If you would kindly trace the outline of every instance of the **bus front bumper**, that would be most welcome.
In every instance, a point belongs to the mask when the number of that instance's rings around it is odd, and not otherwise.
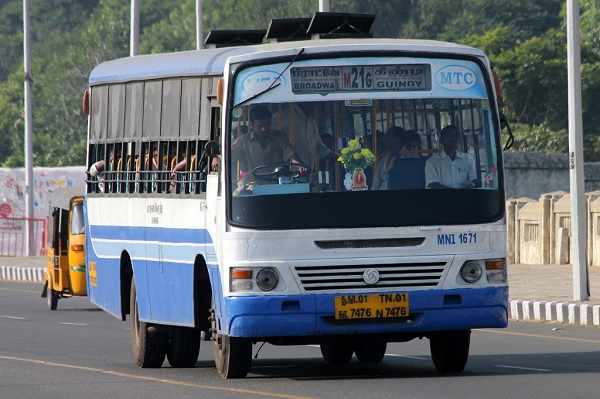
[[[335,295],[327,294],[288,296],[242,296],[224,298],[228,316],[221,320],[221,325],[228,335],[236,337],[261,338],[270,337],[297,337],[360,334],[384,334],[407,333],[417,335],[422,332],[430,332],[448,330],[462,330],[480,328],[502,328],[508,325],[508,286],[474,289],[461,289],[438,291],[409,291],[409,316],[379,319],[363,319],[335,320]]]

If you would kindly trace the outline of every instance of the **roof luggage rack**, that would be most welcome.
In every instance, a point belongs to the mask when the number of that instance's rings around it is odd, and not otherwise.
[[[205,44],[210,48],[216,48],[238,46],[258,44],[262,43],[267,30],[211,30],[208,34],[205,40]]]
[[[373,22],[375,18],[375,14],[348,13],[334,13],[316,12],[313,17],[306,33],[314,39],[325,38],[367,38],[374,37],[370,31]]]
[[[306,34],[312,18],[291,18],[289,19],[272,19],[269,25],[266,35],[266,39],[277,42],[287,41],[306,40],[310,39],[310,35]]]
[[[266,39],[277,42],[327,38],[369,38],[373,36],[370,30],[376,14],[346,13],[315,12],[312,18],[271,19],[268,30],[211,30],[206,37],[205,44],[210,48],[215,48],[261,44]]]

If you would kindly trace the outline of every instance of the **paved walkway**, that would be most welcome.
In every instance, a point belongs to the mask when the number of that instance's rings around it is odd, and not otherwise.
[[[511,319],[549,321],[562,323],[600,326],[600,267],[592,266],[588,268],[589,276],[590,295],[588,300],[584,301],[574,300],[573,279],[573,270],[571,265],[533,265],[515,264],[508,266],[510,307],[510,315]],[[31,257],[27,258],[11,257],[0,257],[0,279],[37,282],[44,283],[45,257]]]

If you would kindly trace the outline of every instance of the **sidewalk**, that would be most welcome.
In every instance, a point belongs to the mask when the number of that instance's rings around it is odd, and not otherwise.
[[[571,265],[533,265],[515,264],[508,267],[510,310],[510,318],[517,320],[530,320],[549,321],[562,323],[600,326],[600,267],[592,266],[588,267],[590,294],[589,300],[576,302],[573,298],[573,273]],[[13,257],[0,257],[0,280],[11,280],[37,282],[43,285],[46,257],[31,257],[27,258]]]

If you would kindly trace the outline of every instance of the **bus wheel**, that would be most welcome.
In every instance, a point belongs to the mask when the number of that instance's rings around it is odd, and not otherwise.
[[[246,338],[232,337],[226,335],[222,335],[217,332],[216,323],[216,318],[214,314],[214,305],[211,311],[211,330],[214,343],[213,347],[215,363],[217,370],[222,377],[226,379],[241,378],[245,378],[251,366],[252,350],[252,341]]]
[[[349,363],[352,357],[354,348],[351,344],[347,343],[322,343],[320,347],[323,358],[327,364],[340,364]]]
[[[50,310],[55,310],[57,309],[58,301],[59,297],[57,292],[52,288],[52,284],[49,280],[47,284],[48,285],[47,292],[47,303]]]
[[[195,366],[198,359],[201,338],[200,335],[200,330],[186,327],[173,327],[171,332],[169,344],[167,351],[167,358],[170,365],[175,368],[186,368]]]
[[[159,332],[151,334],[148,330],[149,324],[139,320],[137,299],[136,294],[135,282],[132,279],[130,300],[131,318],[131,326],[132,348],[135,361],[138,367],[143,368],[156,368],[161,367],[164,361],[166,352],[167,340],[166,334]]]
[[[462,372],[466,365],[468,359],[470,343],[470,330],[462,331],[448,331],[437,333],[430,337],[430,349],[433,362],[438,372]]]
[[[251,366],[252,348],[252,341],[246,338],[232,337],[225,335],[215,334],[214,347],[214,355],[216,367],[220,375],[226,379],[241,378],[245,378]]]
[[[387,347],[387,342],[360,342],[355,344],[354,348],[354,352],[358,360],[363,363],[378,363],[382,361],[385,355]]]

